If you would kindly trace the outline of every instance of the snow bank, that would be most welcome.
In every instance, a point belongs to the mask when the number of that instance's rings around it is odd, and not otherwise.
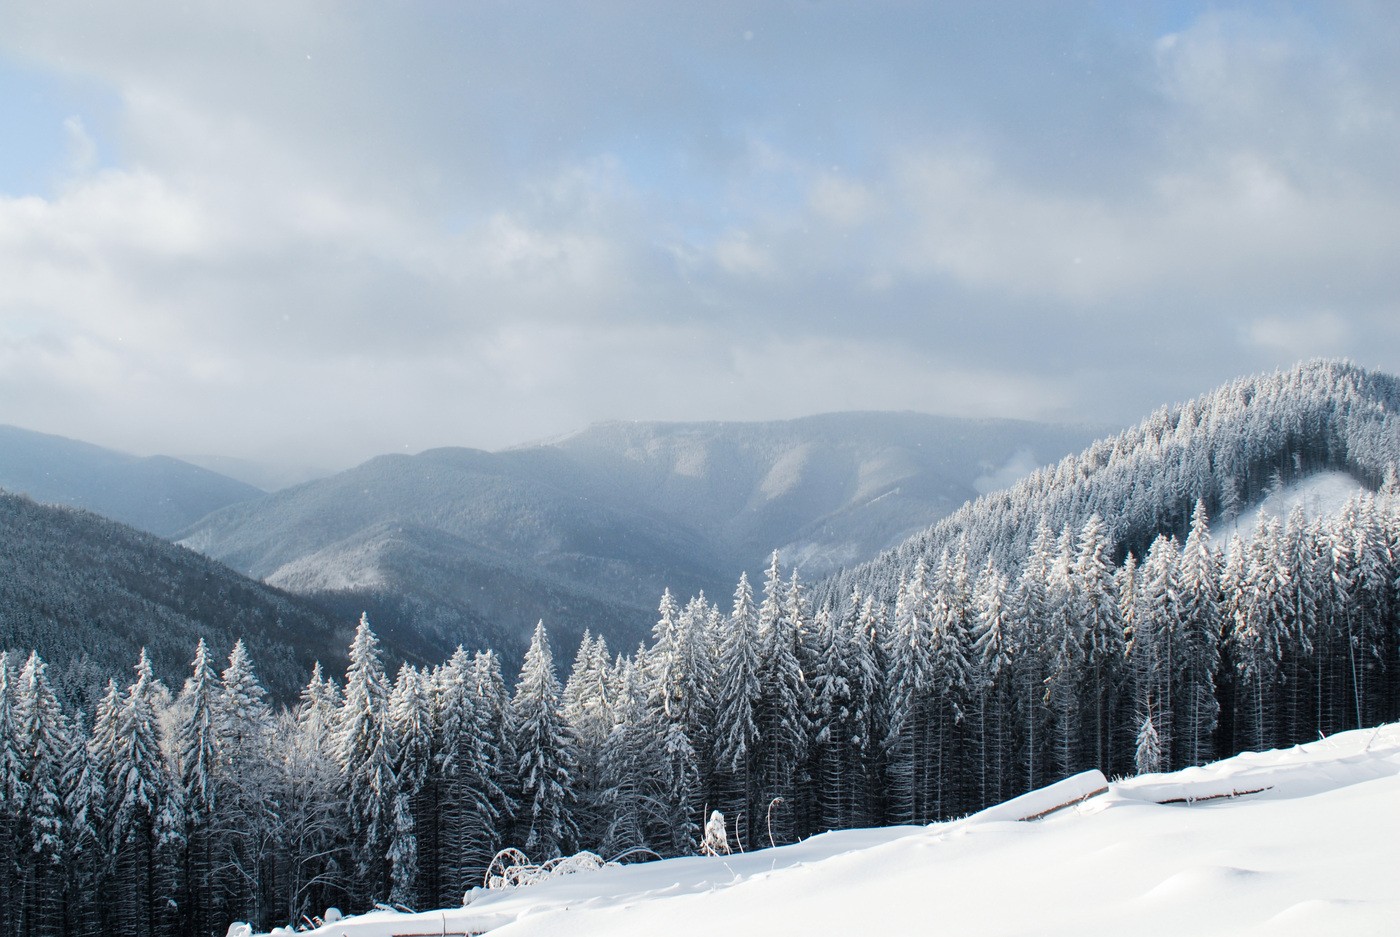
[[[1025,821],[1042,819],[1061,810],[1076,806],[1093,797],[1108,792],[1110,783],[1098,769],[1084,772],[985,809],[967,818],[962,822]]]
[[[582,873],[528,887],[480,893],[469,907],[412,915],[382,912],[344,920],[320,933],[346,937],[490,933],[495,937],[670,935],[789,935],[935,932],[946,935],[1180,935],[1394,934],[1400,918],[1400,849],[1400,726],[1384,726],[1335,736],[1287,750],[1244,754],[1212,765],[1110,783],[1106,793],[1090,797],[1103,777],[1091,771],[953,823],[824,834],[792,846],[733,856],[687,858]],[[1033,822],[1011,822],[1066,802],[1075,803]]]

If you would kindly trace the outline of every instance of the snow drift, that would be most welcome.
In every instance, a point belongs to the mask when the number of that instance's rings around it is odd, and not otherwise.
[[[957,821],[930,825],[827,833],[790,846],[731,856],[686,858],[572,874],[527,887],[476,892],[464,908],[413,914],[379,912],[338,921],[316,933],[348,937],[442,934],[545,935],[745,935],[891,933],[1010,935],[1162,934],[1233,935],[1390,934],[1400,920],[1400,850],[1400,724],[1344,733],[1289,749],[1241,755],[1203,767],[1112,782],[1101,792],[1093,771]],[[1071,805],[1030,822],[1019,820],[1065,803]]]

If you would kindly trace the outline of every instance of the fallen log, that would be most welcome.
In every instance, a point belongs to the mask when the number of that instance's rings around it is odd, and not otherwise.
[[[1158,805],[1179,804],[1191,804],[1223,799],[1229,799],[1261,793],[1272,789],[1272,785],[1260,788],[1240,791],[1231,791],[1198,797],[1188,796],[1171,798],[1155,801]]]
[[[1052,814],[1071,807],[1077,806],[1091,798],[1107,793],[1109,789],[1106,785],[1083,794],[1066,802],[1051,807],[1038,813],[1022,818],[1022,822],[1028,822],[1038,820]]]
[[[1098,770],[1086,771],[988,808],[967,818],[975,822],[998,821],[1035,821],[1107,792],[1109,788],[1106,777]]]

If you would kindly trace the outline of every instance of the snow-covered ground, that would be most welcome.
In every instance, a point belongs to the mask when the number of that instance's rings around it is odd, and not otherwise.
[[[1226,545],[1233,534],[1237,534],[1245,544],[1252,538],[1257,528],[1269,518],[1277,518],[1286,522],[1294,507],[1300,507],[1308,520],[1330,517],[1339,513],[1350,497],[1367,489],[1347,472],[1325,471],[1306,477],[1269,494],[1260,502],[1244,512],[1232,523],[1227,522],[1212,530],[1213,540]]]
[[[1340,734],[1288,750],[1244,754],[1212,765],[1114,782],[1105,793],[1031,823],[1005,819],[1060,798],[1035,794],[1011,811],[1003,805],[962,820],[934,825],[831,833],[795,845],[730,857],[688,858],[581,873],[532,886],[479,893],[468,907],[413,915],[378,913],[344,920],[317,933],[339,937],[480,933],[511,937],[530,935],[726,935],[903,934],[976,935],[1245,935],[1394,934],[1400,925],[1400,725]],[[1074,782],[1083,794],[1096,785],[1083,776]]]

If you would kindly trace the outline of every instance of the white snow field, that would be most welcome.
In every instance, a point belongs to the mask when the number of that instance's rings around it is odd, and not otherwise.
[[[342,920],[316,933],[339,937],[492,933],[493,937],[621,935],[875,935],[879,934],[998,935],[1375,935],[1400,933],[1400,725],[1344,733],[1286,750],[1244,754],[1207,766],[1114,782],[1103,793],[1029,823],[1012,820],[1091,793],[1103,783],[1095,771],[965,819],[933,825],[829,833],[800,844],[729,857],[695,857],[584,872],[529,886],[479,892],[468,907],[412,915],[381,912]]]

